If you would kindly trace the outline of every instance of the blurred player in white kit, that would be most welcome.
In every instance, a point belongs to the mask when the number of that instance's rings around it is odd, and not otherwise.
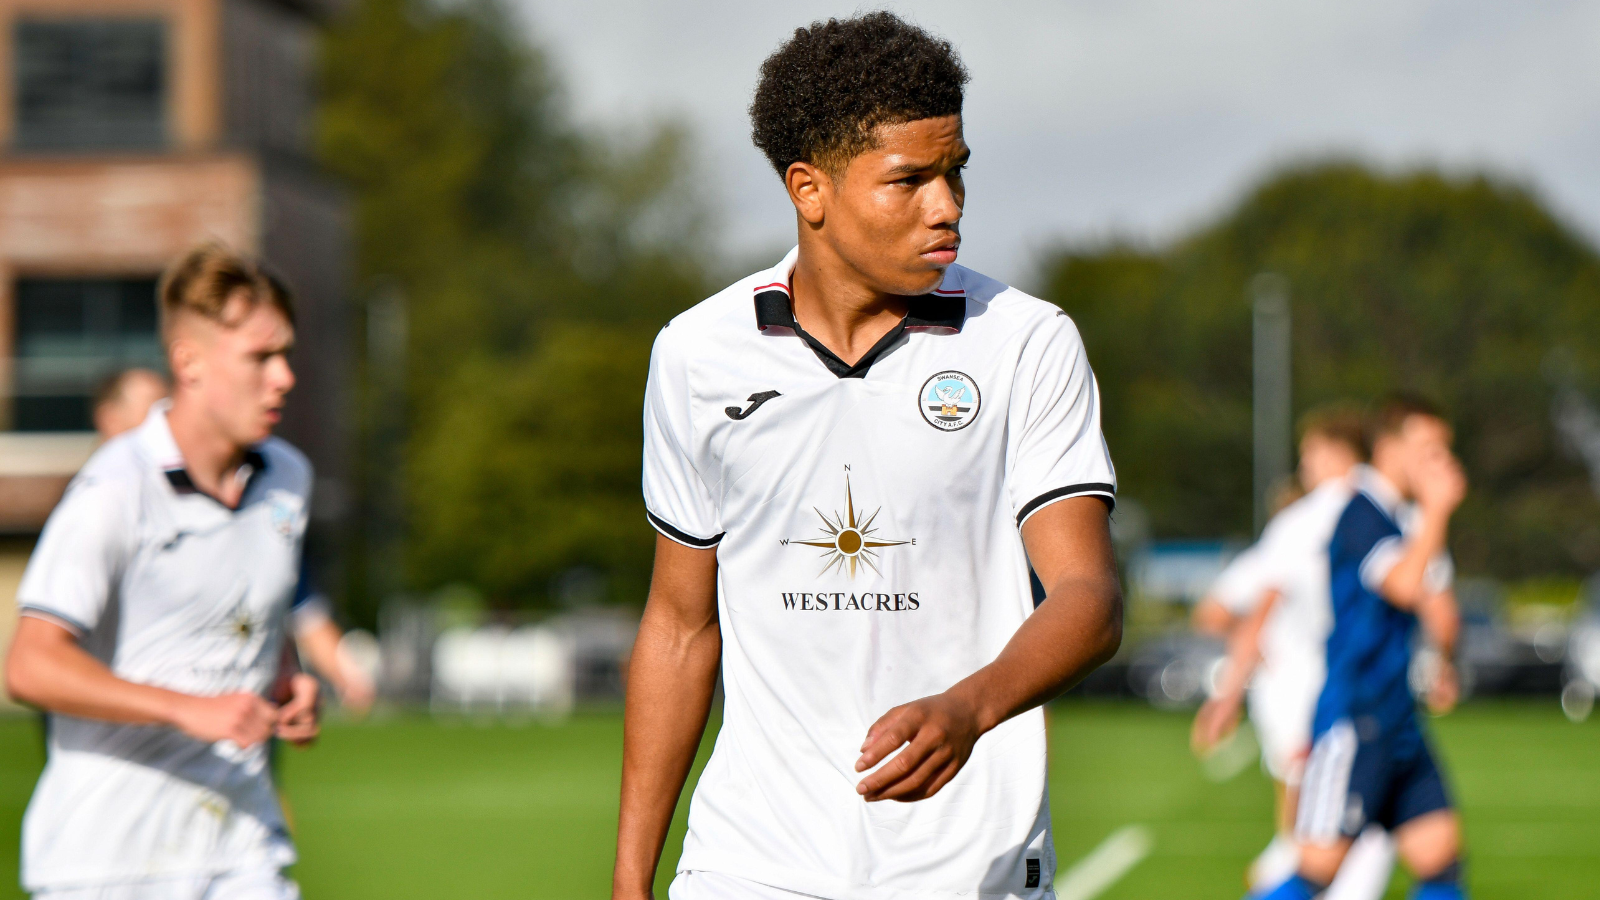
[[[1310,747],[1313,712],[1325,678],[1325,645],[1332,622],[1327,547],[1336,524],[1354,492],[1354,477],[1368,455],[1361,416],[1334,407],[1309,414],[1302,428],[1298,480],[1306,495],[1282,508],[1269,523],[1258,542],[1232,561],[1194,612],[1199,630],[1228,636],[1228,661],[1214,695],[1200,708],[1193,727],[1195,750],[1206,754],[1233,732],[1245,707],[1261,741],[1263,762],[1275,784],[1278,799],[1277,834],[1251,867],[1248,879],[1253,891],[1271,888],[1294,872],[1300,857],[1293,835],[1300,781]],[[1394,846],[1386,832],[1374,826],[1359,839],[1326,896],[1330,900],[1375,900],[1383,895],[1394,865]]]
[[[130,368],[118,372],[104,381],[99,387],[94,398],[92,416],[98,439],[103,443],[142,424],[154,404],[170,395],[170,386],[162,375],[147,368]]]
[[[248,260],[212,245],[187,254],[164,277],[160,297],[162,332],[175,385],[172,399],[155,404],[141,425],[105,443],[76,477],[47,523],[18,592],[21,619],[4,674],[10,696],[51,713],[48,760],[23,821],[22,882],[35,897],[68,900],[294,900],[299,889],[280,872],[296,859],[267,766],[266,743],[272,736],[303,744],[317,736],[316,681],[295,670],[284,634],[296,585],[313,473],[304,456],[271,434],[295,380],[287,360],[294,340],[293,303],[285,287]]]
[[[367,672],[351,658],[342,645],[343,633],[334,618],[331,600],[315,585],[308,560],[302,566],[302,576],[291,607],[294,638],[301,657],[332,686],[343,706],[359,716],[367,713],[376,698],[376,687]],[[118,372],[105,380],[96,391],[92,414],[97,435],[102,443],[143,424],[154,404],[170,395],[170,385],[161,374],[146,368],[130,368]]]

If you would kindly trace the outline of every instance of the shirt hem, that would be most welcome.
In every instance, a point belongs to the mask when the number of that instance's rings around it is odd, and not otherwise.
[[[212,877],[227,873],[266,869],[281,869],[297,863],[297,854],[291,848],[283,847],[258,857],[222,862],[181,865],[153,870],[144,868],[132,869],[109,869],[96,873],[85,873],[80,865],[58,871],[46,870],[41,876],[29,874],[20,879],[24,889],[30,892],[83,888],[103,885],[133,883],[181,878]]]
[[[1055,900],[1053,885],[1043,884],[1038,889],[1025,889],[1020,892],[943,891],[919,887],[898,888],[893,886],[852,884],[830,875],[707,852],[703,849],[685,854],[675,871],[679,874],[690,871],[711,872],[782,890],[833,900]]]

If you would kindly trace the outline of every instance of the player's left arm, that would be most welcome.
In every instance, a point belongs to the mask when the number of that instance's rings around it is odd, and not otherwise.
[[[320,731],[319,712],[319,685],[315,678],[301,669],[293,640],[286,635],[283,642],[278,678],[273,689],[272,701],[278,705],[274,734],[277,738],[304,747],[315,741]]]
[[[1442,715],[1452,710],[1460,698],[1460,679],[1455,664],[1455,653],[1460,630],[1460,613],[1453,587],[1430,595],[1416,610],[1419,623],[1427,639],[1439,654],[1437,666],[1427,692],[1427,705],[1434,714]]]
[[[934,795],[962,769],[979,737],[1010,718],[1045,703],[1072,686],[1117,653],[1122,633],[1122,600],[1110,537],[1108,509],[1102,499],[1086,496],[1061,500],[1036,511],[1021,527],[1030,562],[1046,588],[1047,597],[991,663],[942,693],[891,709],[870,728],[855,769],[864,772],[889,757],[879,769],[862,779],[857,790],[867,800],[915,801]]]

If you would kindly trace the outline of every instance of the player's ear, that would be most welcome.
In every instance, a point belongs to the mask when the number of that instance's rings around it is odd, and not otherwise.
[[[168,350],[168,359],[174,387],[191,383],[199,376],[200,358],[199,347],[192,335],[180,329],[170,340]]]
[[[785,182],[788,193],[799,215],[808,223],[815,226],[822,224],[824,217],[825,194],[832,188],[831,180],[825,172],[810,163],[800,161],[791,164],[785,174]]]

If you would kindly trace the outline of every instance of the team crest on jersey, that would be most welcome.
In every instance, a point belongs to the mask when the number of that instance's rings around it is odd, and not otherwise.
[[[275,491],[269,494],[268,502],[271,525],[284,538],[293,538],[300,523],[303,501],[298,496],[286,491]]]
[[[981,394],[975,381],[971,376],[959,371],[950,370],[936,373],[923,384],[918,397],[918,410],[926,422],[942,431],[954,431],[966,427],[977,417],[981,406]]]

